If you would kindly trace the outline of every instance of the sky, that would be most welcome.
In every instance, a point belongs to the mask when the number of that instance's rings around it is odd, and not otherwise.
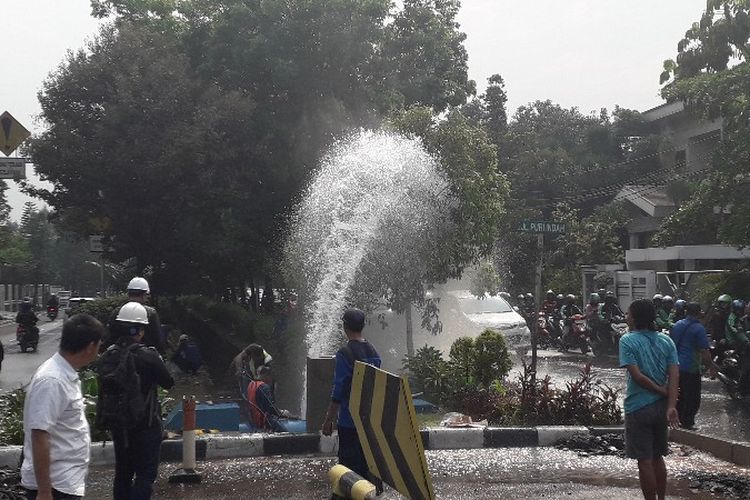
[[[659,78],[663,60],[675,57],[677,43],[693,22],[699,19],[706,4],[706,0],[463,0],[459,21],[467,37],[470,77],[476,81],[481,93],[489,76],[498,72],[505,79],[510,115],[520,106],[539,99],[549,99],[566,107],[576,107],[586,113],[616,106],[644,110],[659,105]],[[37,95],[45,78],[62,62],[67,51],[82,47],[97,31],[98,22],[90,17],[90,0],[0,0],[0,25],[4,46],[0,83],[0,112],[7,110],[33,133],[40,133],[44,127],[36,118],[40,111]],[[12,218],[18,221],[24,202],[29,199],[18,191],[13,181],[9,181],[8,199],[13,209]],[[36,184],[40,180],[29,171],[30,176]]]

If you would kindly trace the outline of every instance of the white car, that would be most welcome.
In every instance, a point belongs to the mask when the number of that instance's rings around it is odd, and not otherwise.
[[[482,330],[491,329],[502,333],[506,340],[508,347],[525,352],[531,345],[531,334],[523,317],[506,301],[502,297],[486,295],[479,298],[467,290],[465,291],[452,291],[447,293],[457,300],[459,309],[468,320]]]

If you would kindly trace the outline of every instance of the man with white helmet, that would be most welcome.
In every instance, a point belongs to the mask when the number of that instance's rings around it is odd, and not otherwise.
[[[143,341],[145,345],[153,347],[159,352],[163,358],[166,354],[166,348],[163,335],[161,329],[160,319],[156,310],[146,304],[150,290],[148,281],[142,277],[134,277],[129,283],[127,288],[128,300],[131,302],[136,302],[144,306],[148,315],[148,323]]]
[[[102,428],[110,430],[115,448],[115,475],[113,489],[114,500],[147,499],[151,497],[153,484],[157,477],[162,437],[161,411],[157,395],[157,385],[169,390],[175,382],[155,348],[142,345],[149,322],[147,309],[141,304],[132,300],[120,308],[111,329],[115,342],[102,355],[98,363],[100,394],[97,406],[97,424]],[[128,367],[132,366],[135,374],[129,368],[123,371],[122,366]]]

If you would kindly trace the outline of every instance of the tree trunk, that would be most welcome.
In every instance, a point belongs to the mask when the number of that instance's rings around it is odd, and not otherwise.
[[[255,285],[255,279],[251,278],[250,282],[251,294],[252,292],[251,299],[251,307],[253,312],[256,313],[258,312],[258,289]]]
[[[405,308],[406,332],[406,347],[408,356],[414,356],[414,343],[413,336],[412,313],[412,306],[411,302],[408,302]]]

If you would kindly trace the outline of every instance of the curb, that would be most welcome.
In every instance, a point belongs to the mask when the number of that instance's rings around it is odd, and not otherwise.
[[[746,467],[750,466],[750,443],[726,440],[682,429],[670,430],[669,438],[673,442],[689,446],[710,454],[722,460],[741,466]]]
[[[518,447],[544,447],[553,446],[570,438],[574,435],[599,435],[607,433],[623,433],[623,427],[592,428],[567,426],[542,426],[533,428],[510,427],[494,428],[432,428],[420,431],[425,450],[441,450]],[[222,434],[202,436],[196,440],[196,459],[200,461],[220,459],[288,455],[337,455],[339,438],[335,435],[328,437],[317,434],[281,434]],[[90,464],[97,466],[114,465],[114,447],[112,441],[92,443]],[[182,455],[182,440],[166,440],[161,444],[161,462],[180,462]],[[0,466],[18,467],[22,450],[21,446],[0,447]],[[750,463],[750,446],[747,446],[746,455]]]
[[[432,428],[419,431],[425,450],[444,450],[521,447],[550,447],[565,441],[576,435],[591,436],[600,436],[604,434],[621,434],[625,431],[619,427],[541,426],[540,427]],[[317,434],[282,434],[228,434],[206,435],[196,440],[196,459],[202,461],[263,456],[298,455],[337,455],[339,438],[335,435],[328,437]],[[670,430],[670,441],[691,447],[710,454],[722,460],[744,467],[750,467],[750,443],[731,441],[684,430]],[[112,441],[91,444],[91,465],[100,466],[114,465],[114,447]],[[0,467],[18,468],[21,458],[22,446],[0,446]],[[162,462],[180,462],[182,455],[182,440],[167,440],[162,443],[161,458]]]

